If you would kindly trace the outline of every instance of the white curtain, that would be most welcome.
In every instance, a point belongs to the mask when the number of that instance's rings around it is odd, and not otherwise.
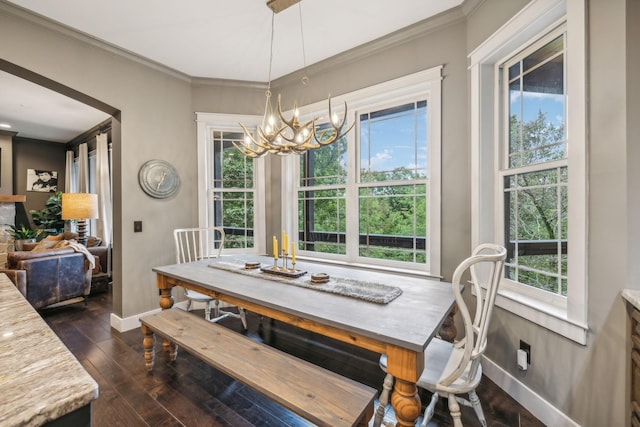
[[[98,197],[98,201],[99,217],[97,223],[97,234],[102,240],[104,245],[109,246],[111,242],[112,234],[112,208],[111,183],[107,134],[103,133],[96,136],[96,190]]]
[[[66,151],[65,179],[65,185],[64,192],[67,193],[73,192],[74,185],[73,184],[73,168],[74,154],[72,150]]]
[[[78,184],[77,191],[81,193],[85,193],[89,192],[88,177],[88,144],[84,143],[79,145],[78,166]]]

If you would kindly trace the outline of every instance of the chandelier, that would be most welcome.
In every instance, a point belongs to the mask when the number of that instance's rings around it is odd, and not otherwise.
[[[277,106],[275,110],[272,104],[271,77],[273,53],[274,27],[275,14],[300,0],[270,0],[266,3],[272,10],[270,50],[268,85],[265,93],[266,97],[265,112],[262,121],[255,134],[240,122],[245,138],[241,141],[233,141],[234,146],[245,156],[255,158],[260,157],[268,153],[280,155],[299,154],[328,145],[340,139],[352,129],[353,123],[345,129],[347,115],[348,111],[346,102],[344,102],[344,114],[340,117],[332,111],[331,96],[328,97],[328,124],[319,123],[320,118],[314,118],[300,124],[298,108],[294,102],[293,112],[290,119],[286,118],[282,112],[280,95],[278,95]],[[304,58],[304,39],[302,29],[302,22],[301,9],[299,9],[303,51]],[[308,84],[308,77],[304,76],[302,80],[303,84]]]

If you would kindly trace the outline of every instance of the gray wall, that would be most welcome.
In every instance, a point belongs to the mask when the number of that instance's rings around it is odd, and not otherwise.
[[[28,17],[5,3],[0,3],[0,14],[0,58],[23,67],[99,100],[121,111],[121,122],[114,123],[114,132],[120,131],[119,139],[114,137],[113,156],[115,177],[114,184],[114,314],[125,317],[158,308],[158,300],[154,274],[150,270],[154,265],[171,263],[174,258],[170,235],[171,229],[191,224],[195,207],[195,136],[191,106],[191,90],[189,80],[180,75],[164,72],[99,48],[69,33],[52,29],[50,25],[38,25],[38,19]],[[155,200],[144,195],[137,183],[137,171],[145,161],[154,158],[170,160],[181,174],[183,185],[176,196],[168,200]],[[143,220],[143,233],[133,233],[133,220]]]
[[[16,133],[1,130],[0,135],[0,194],[5,195],[13,195],[13,137]]]
[[[633,83],[633,76],[637,76],[637,61],[638,31],[625,28],[625,1],[593,0],[587,2],[589,11],[588,86],[589,111],[588,115],[589,189],[588,213],[589,223],[588,258],[588,317],[589,333],[587,345],[582,346],[501,309],[497,311],[492,325],[487,356],[582,426],[614,426],[629,425],[627,396],[629,371],[626,308],[619,294],[624,287],[638,287],[637,275],[627,275],[635,260],[628,257],[632,249],[637,256],[639,236],[636,221],[627,219],[629,210],[638,201],[637,168],[638,153],[627,131],[627,120],[633,120],[637,130],[638,104],[637,83]],[[502,24],[507,1],[484,1],[469,17],[468,52],[472,51],[488,35]],[[532,365],[525,374],[516,369],[514,354],[521,338],[532,345]],[[634,16],[626,15],[626,20],[637,26],[638,9],[636,0]],[[627,85],[636,85],[635,99],[629,99]],[[625,66],[627,54],[635,57],[635,69],[630,62]],[[633,159],[627,156],[627,151],[636,153]]]
[[[573,419],[584,426],[629,425],[626,392],[628,388],[627,314],[619,293],[625,287],[638,287],[638,228],[638,148],[631,143],[637,140],[639,97],[633,71],[638,69],[638,30],[624,23],[638,23],[638,2],[634,0],[590,0],[589,5],[589,153],[589,336],[587,346],[579,345],[498,308],[490,337],[489,358]],[[195,112],[262,113],[264,91],[259,85],[199,80],[192,83],[183,76],[152,68],[35,23],[9,12],[12,8],[0,2],[0,39],[11,42],[0,43],[0,57],[99,99],[121,111],[121,139],[114,147],[115,185],[115,253],[114,313],[125,317],[157,308],[158,301],[152,266],[172,262],[171,229],[196,224]],[[282,91],[286,99],[299,96],[300,103],[321,100],[330,92],[336,95],[438,65],[444,64],[443,107],[442,275],[448,280],[457,264],[470,253],[470,200],[467,55],[528,2],[524,1],[482,0],[465,18],[459,9],[434,20],[447,23],[443,29],[428,23],[408,40],[379,49],[373,44],[326,62],[332,66],[309,66],[311,85],[302,91],[295,80],[300,76],[285,77],[274,83],[274,92]],[[181,173],[182,185],[178,194],[170,200],[153,200],[144,195],[136,182],[139,165],[151,158],[169,159]],[[532,344],[532,368],[524,375],[515,368],[514,357],[519,338]],[[133,233],[133,220],[144,220],[144,233]]]
[[[65,179],[65,148],[64,144],[16,137],[13,140],[13,174],[15,178],[13,188],[13,194],[26,195],[26,201],[22,206],[16,205],[17,214],[16,220],[17,226],[21,223],[29,227],[30,217],[26,214],[31,210],[40,210],[45,207],[45,203],[52,193],[46,193],[27,191],[27,169],[36,169],[54,171],[58,172],[58,187],[59,191],[64,191]],[[19,214],[22,207],[22,215]]]

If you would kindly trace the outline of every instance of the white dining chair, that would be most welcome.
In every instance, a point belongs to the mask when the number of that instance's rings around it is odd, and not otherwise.
[[[208,228],[183,228],[174,230],[174,236],[176,251],[176,264],[184,263],[196,261],[209,258],[215,258],[221,256],[225,241],[225,231],[220,227],[212,227]],[[238,313],[227,311],[222,311],[219,306],[220,302],[216,299],[210,296],[186,289],[184,289],[185,295],[188,300],[187,311],[189,311],[193,302],[201,302],[205,304],[205,318],[211,322],[217,322],[227,317],[234,317],[240,319],[245,330],[247,329],[246,315],[243,307],[238,307]],[[212,301],[214,305],[213,316],[212,318],[211,305]]]
[[[473,407],[481,424],[486,427],[487,423],[478,397],[475,390],[482,377],[481,357],[487,346],[487,333],[506,256],[506,248],[493,244],[482,244],[475,249],[470,257],[463,261],[455,270],[452,280],[452,286],[459,312],[462,316],[464,327],[464,337],[454,344],[435,337],[429,343],[424,353],[424,370],[417,382],[417,386],[433,393],[432,399],[425,411],[421,427],[426,427],[433,414],[439,396],[447,397],[449,408],[455,427],[462,427],[460,404]],[[377,427],[381,425],[394,380],[393,376],[387,373],[372,426]],[[461,283],[462,276],[468,269],[471,275],[471,283],[476,295],[476,309],[473,322],[468,308],[462,296]],[[380,357],[380,367],[386,372],[386,354]],[[460,394],[468,394],[469,400],[462,398]]]

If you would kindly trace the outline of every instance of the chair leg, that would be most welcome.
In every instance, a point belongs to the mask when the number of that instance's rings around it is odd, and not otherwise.
[[[436,405],[439,398],[439,394],[437,392],[433,392],[433,394],[429,404],[425,409],[425,410],[422,422],[419,427],[426,427],[428,423],[432,418],[434,414]]]
[[[380,427],[383,419],[387,404],[388,404],[391,390],[393,386],[394,381],[394,377],[390,374],[386,374],[383,384],[383,390],[379,398],[379,404],[377,409],[375,415],[374,421],[372,427]]]
[[[448,399],[448,404],[449,410],[453,420],[454,427],[463,427],[461,419],[461,409],[456,398],[455,394],[449,394]]]
[[[477,416],[483,427],[487,427],[487,424],[483,411],[480,401],[475,391],[476,390],[473,390],[469,392],[470,401]]]
[[[192,304],[192,300],[188,298],[187,300],[187,304],[186,311],[190,311],[191,306]]]
[[[244,330],[246,330],[248,329],[246,317],[246,313],[244,309],[242,307],[238,307],[239,314]]]
[[[209,321],[211,318],[211,303],[210,301],[206,301],[205,312],[205,319]]]
[[[216,318],[220,317],[220,309],[219,307],[220,303],[218,299],[214,300],[215,307],[214,310],[214,318]]]

